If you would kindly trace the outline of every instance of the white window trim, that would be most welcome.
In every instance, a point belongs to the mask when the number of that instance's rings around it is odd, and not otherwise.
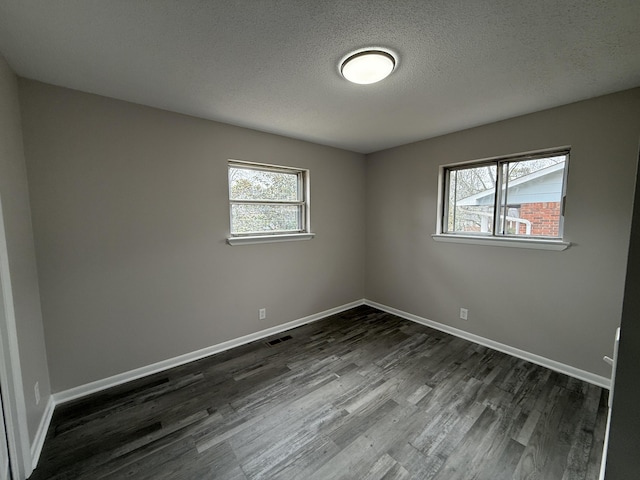
[[[442,242],[457,243],[479,245],[499,246],[532,249],[561,251],[567,249],[572,243],[562,240],[558,240],[530,238],[498,237],[449,234],[432,234],[433,241]]]
[[[227,243],[232,246],[239,245],[285,242],[296,241],[309,240],[315,237],[315,233],[296,233],[292,234],[265,235],[255,236],[245,236],[227,237]]]
[[[303,191],[303,201],[299,203],[303,204],[303,230],[291,232],[258,233],[240,234],[235,235],[229,234],[226,240],[229,245],[241,245],[309,240],[315,237],[315,233],[311,233],[310,216],[310,173],[308,169],[278,165],[228,159],[228,166],[235,166],[273,171],[280,171],[300,174]],[[231,208],[233,201],[229,198],[229,224],[231,228],[232,217]]]
[[[564,146],[549,149],[526,152],[505,156],[499,156],[444,165],[439,166],[438,185],[436,233],[431,235],[434,241],[441,242],[510,247],[530,249],[550,250],[561,251],[570,247],[572,243],[561,238],[552,238],[520,237],[496,235],[468,235],[457,233],[443,233],[443,227],[445,208],[445,201],[444,196],[446,189],[445,180],[447,168],[486,163],[503,160],[532,158],[561,153],[569,153],[571,146]],[[562,199],[563,209],[561,221],[561,231],[564,232],[564,205],[566,201],[566,187],[569,161],[568,157],[564,172]]]

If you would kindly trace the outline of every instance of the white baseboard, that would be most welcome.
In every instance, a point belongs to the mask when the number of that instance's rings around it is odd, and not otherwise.
[[[32,468],[35,469],[38,463],[44,444],[46,437],[54,412],[55,404],[53,396],[49,396],[45,409],[30,449],[32,464]]]
[[[202,349],[109,377],[53,394],[53,400],[56,405],[64,403],[131,381],[163,371],[219,353],[266,337],[310,323],[364,304],[364,300],[358,300],[353,302],[279,325]]]
[[[60,404],[84,397],[115,386],[179,366],[282,332],[310,323],[364,304],[409,320],[482,345],[531,362],[604,388],[610,389],[610,379],[504,344],[406,312],[373,301],[362,299],[337,307],[257,332],[169,359],[56,393],[50,399],[32,449],[32,458],[39,456],[54,407]]]
[[[364,304],[395,315],[400,317],[473,342],[531,362],[606,389],[610,389],[611,383],[610,379],[535,354],[477,335],[443,324],[391,307],[372,301],[365,299]]]
[[[35,469],[42,451],[47,432],[56,406],[131,381],[179,366],[279,333],[331,316],[361,305],[367,305],[403,318],[525,360],[604,388],[610,389],[610,379],[504,344],[382,304],[366,299],[362,299],[337,307],[241,337],[169,359],[60,392],[50,396],[31,448],[32,465]]]

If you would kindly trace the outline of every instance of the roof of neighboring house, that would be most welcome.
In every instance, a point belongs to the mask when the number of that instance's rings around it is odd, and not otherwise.
[[[510,182],[507,191],[507,204],[511,205],[518,204],[545,202],[560,202],[562,195],[562,188],[565,164],[563,162],[524,176]],[[489,189],[456,201],[456,205],[460,206],[471,205],[493,205],[495,196],[494,189]]]

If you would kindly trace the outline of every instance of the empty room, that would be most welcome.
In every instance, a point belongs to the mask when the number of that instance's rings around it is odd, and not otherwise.
[[[640,2],[629,0],[574,0],[519,2],[337,0],[143,1],[0,1],[0,480],[139,479],[631,480],[637,476],[640,447],[640,325],[640,190],[636,186],[640,139]]]

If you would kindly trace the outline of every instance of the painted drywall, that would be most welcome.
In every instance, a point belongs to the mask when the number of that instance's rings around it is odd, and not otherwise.
[[[21,79],[20,96],[47,350],[53,392],[58,392],[213,345],[358,300],[364,296],[364,155],[271,135]],[[254,161],[311,169],[311,226],[317,237],[307,241],[236,246],[225,244],[229,231],[227,159]],[[266,308],[267,320],[258,320],[258,308]]]
[[[640,289],[640,187],[640,175],[636,181],[636,188],[624,298],[621,327],[621,334],[615,383],[605,479],[610,480],[624,480],[636,478],[638,474],[638,448],[640,444],[640,389],[638,382],[638,369],[640,362],[640,299],[638,293]]]
[[[640,127],[640,89],[634,89],[367,155],[366,296],[370,300],[448,325],[599,375],[610,377],[610,368],[602,362],[603,355],[611,355],[614,333],[620,322]],[[571,145],[564,238],[573,243],[569,249],[561,252],[435,242],[431,237],[436,227],[439,165],[446,164]],[[469,321],[459,319],[460,307],[469,309]]]
[[[24,156],[17,77],[0,54],[0,197],[2,202],[3,218],[6,238],[19,352],[30,441],[33,442],[50,394],[50,388],[37,274],[25,161]],[[40,403],[36,404],[34,385],[39,382]]]

